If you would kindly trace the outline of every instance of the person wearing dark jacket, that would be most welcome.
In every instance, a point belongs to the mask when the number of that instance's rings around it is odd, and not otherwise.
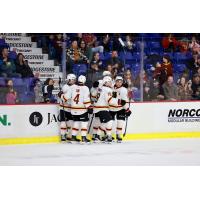
[[[47,103],[55,103],[56,101],[56,100],[53,95],[52,92],[54,88],[54,83],[53,79],[49,78],[47,78],[42,89],[43,91],[44,102]]]
[[[20,78],[21,76],[20,74],[16,73],[16,67],[12,59],[9,59],[8,54],[8,50],[7,48],[3,48],[1,52],[0,59],[0,77],[6,77],[4,78],[11,77],[15,77]]]
[[[22,53],[20,53],[17,55],[16,64],[16,72],[20,74],[21,74],[22,78],[33,77],[34,77],[33,73],[26,60],[24,60],[24,57]]]

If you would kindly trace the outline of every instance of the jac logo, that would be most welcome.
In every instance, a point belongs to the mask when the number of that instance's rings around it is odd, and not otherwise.
[[[48,120],[47,125],[49,125],[51,123],[57,122],[55,123],[60,122],[60,115],[58,115],[58,116],[54,114],[48,113]]]
[[[6,126],[10,126],[11,124],[12,123],[8,122],[8,116],[6,115],[0,115],[0,125]]]
[[[30,124],[33,126],[37,126],[41,125],[41,124],[43,120],[43,115],[42,117],[41,113],[37,112],[34,112],[30,115],[29,120]]]

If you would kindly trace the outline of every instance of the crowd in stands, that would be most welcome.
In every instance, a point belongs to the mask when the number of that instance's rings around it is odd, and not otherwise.
[[[87,85],[91,88],[94,82],[102,78],[104,71],[109,71],[112,75],[113,81],[118,74],[124,77],[125,86],[128,88],[130,96],[133,100],[139,101],[142,97],[144,101],[163,101],[192,100],[200,100],[200,34],[121,34],[98,34],[81,33],[77,34],[66,34],[65,40],[62,34],[27,34],[32,37],[32,41],[37,42],[37,46],[42,48],[44,53],[48,53],[50,59],[55,60],[58,65],[62,67],[63,45],[64,41],[67,47],[64,51],[66,54],[66,73],[74,73],[77,75],[83,74],[87,76]],[[15,86],[15,79],[19,78],[24,79],[31,79],[32,81],[28,92],[34,93],[34,102],[56,102],[55,96],[51,94],[56,80],[49,79],[42,83],[38,78],[34,76],[28,64],[28,62],[21,53],[17,55],[15,60],[9,58],[9,49],[6,47],[1,49],[0,62],[0,79],[4,77],[6,89],[2,89],[0,95],[4,97],[6,103],[12,102],[20,103],[20,96]],[[144,68],[141,70],[141,60],[143,57]],[[144,49],[144,54],[142,55],[141,43],[143,43]],[[0,87],[2,84],[2,80],[0,80]],[[25,97],[22,94],[21,98]]]

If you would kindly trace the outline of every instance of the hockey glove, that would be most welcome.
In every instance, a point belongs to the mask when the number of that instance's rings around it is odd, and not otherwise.
[[[123,107],[126,103],[126,101],[121,99],[120,102]]]
[[[99,86],[99,82],[97,81],[96,80],[93,84],[93,87],[96,88]]]
[[[124,83],[123,86],[123,87],[128,88],[128,83]]]
[[[131,109],[127,109],[125,112],[126,117],[128,117],[133,113],[129,110]]]
[[[88,108],[88,112],[89,114],[93,114],[93,108]]]
[[[117,92],[112,92],[112,96],[113,98],[117,98]]]
[[[58,94],[58,97],[61,98],[61,96],[63,93],[61,90]]]

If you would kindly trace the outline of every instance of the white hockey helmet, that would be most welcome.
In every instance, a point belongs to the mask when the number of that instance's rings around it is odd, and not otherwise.
[[[107,83],[112,83],[112,78],[109,76],[105,76],[103,79],[102,83],[103,85]]]
[[[107,76],[111,76],[111,72],[109,71],[104,71],[103,73],[103,77]]]
[[[68,74],[67,77],[66,81],[72,80],[76,80],[76,75],[74,74]]]
[[[84,84],[85,84],[86,80],[86,77],[84,75],[80,75],[78,78],[78,82]]]
[[[115,81],[121,80],[122,81],[123,81],[123,77],[119,76],[116,76]]]

